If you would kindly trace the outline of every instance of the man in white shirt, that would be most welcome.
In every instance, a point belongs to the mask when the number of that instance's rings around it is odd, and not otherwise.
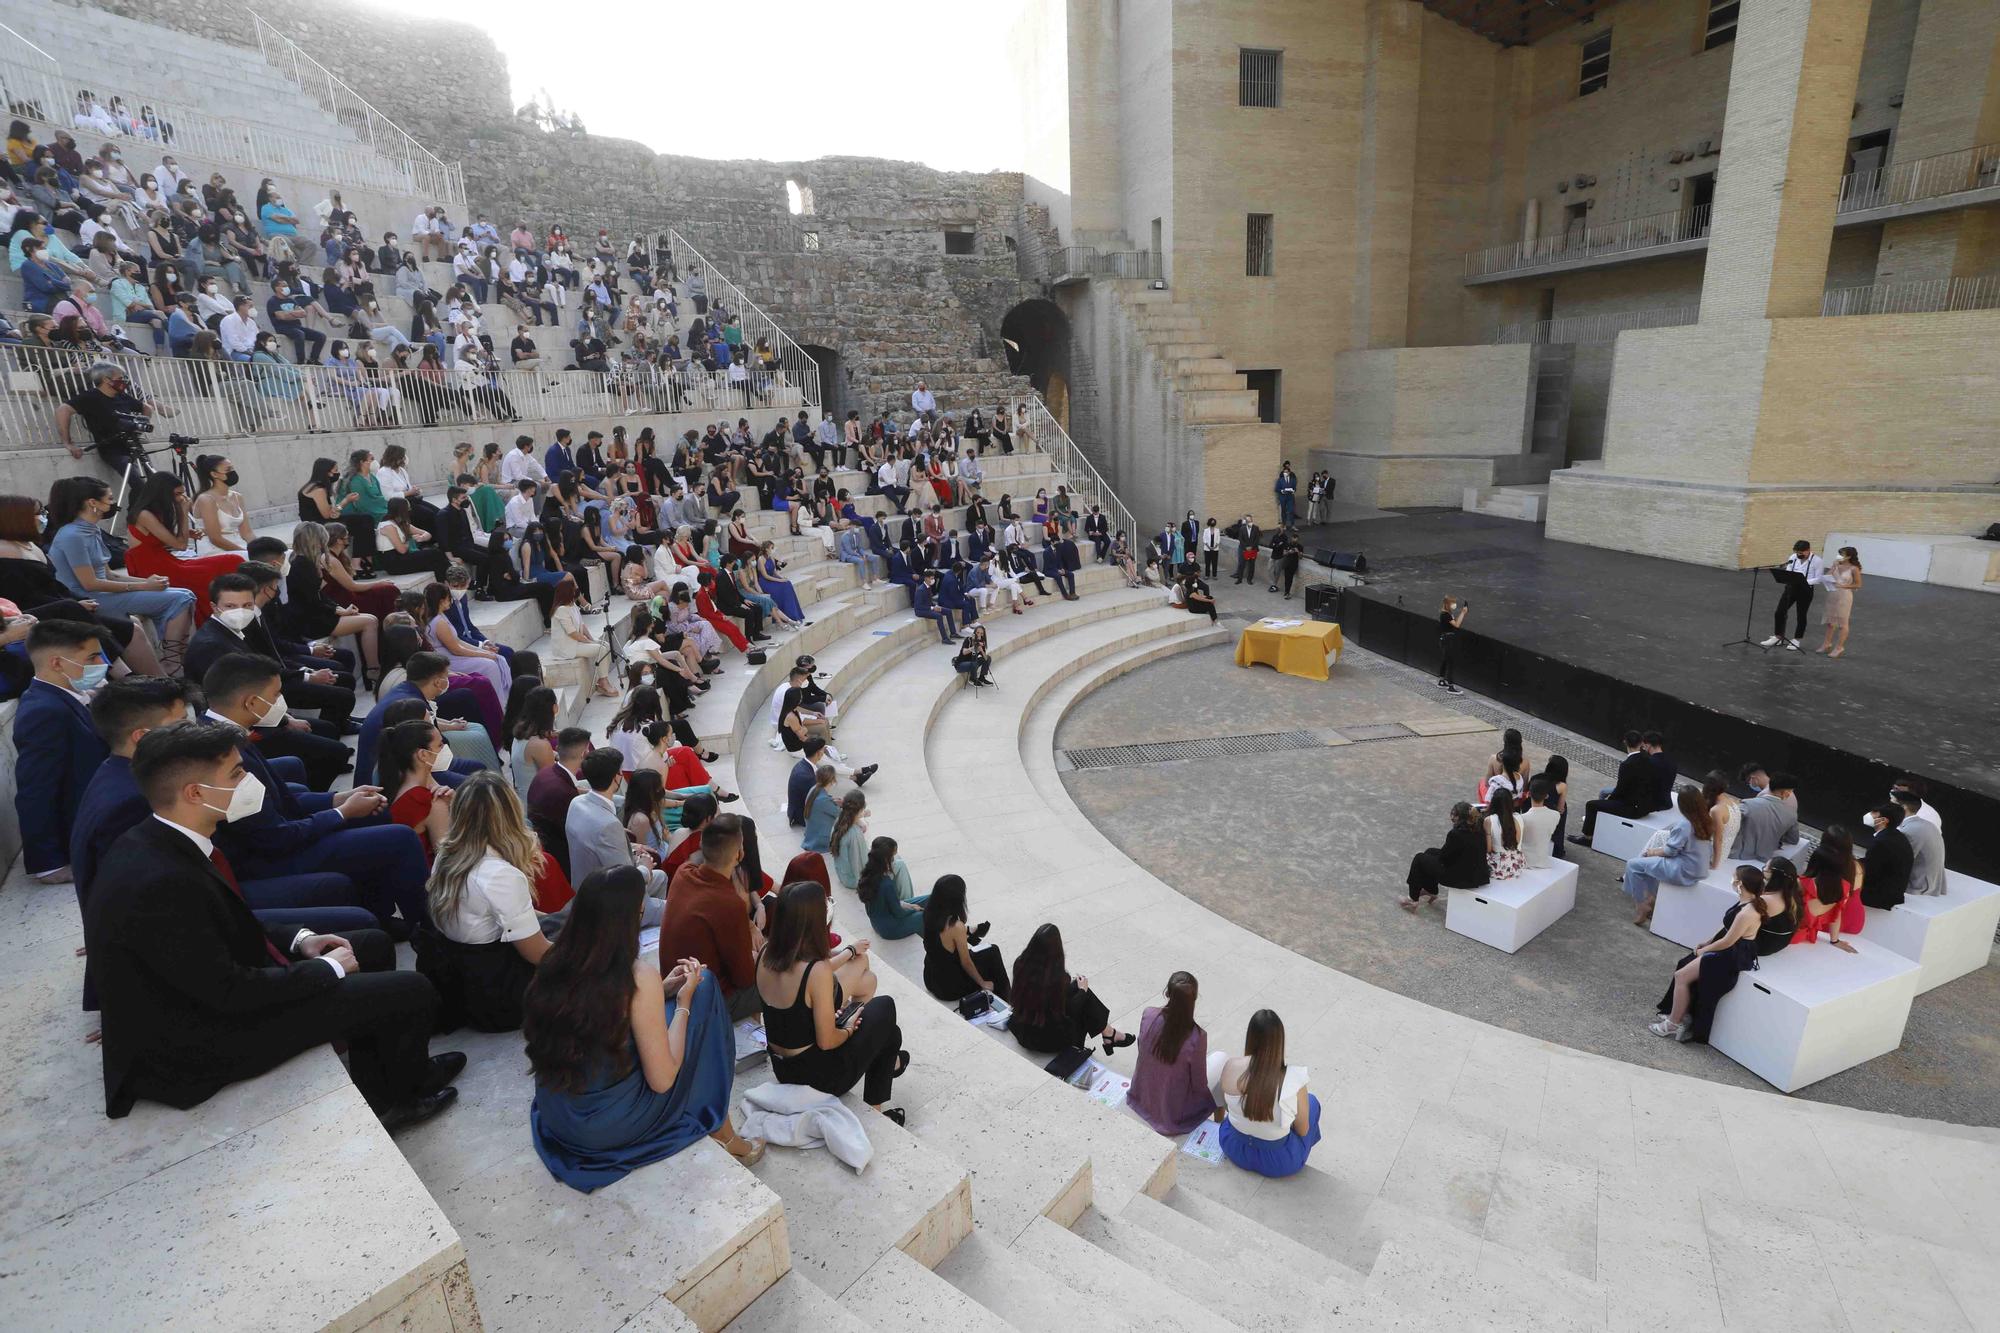
[[[155,174],[160,190],[170,200],[177,194],[182,183],[190,178],[179,169],[176,159],[172,155],[163,156],[161,164]]]
[[[886,460],[878,466],[876,474],[877,492],[889,498],[894,504],[898,513],[903,513],[908,494],[906,487],[898,485],[896,468],[893,462]]]
[[[531,478],[523,478],[519,483],[517,492],[505,505],[502,522],[510,538],[517,540],[524,535],[528,527],[537,521],[540,507],[537,492],[537,483]]]
[[[937,410],[935,396],[929,391],[925,382],[919,381],[911,396],[912,411],[921,419],[927,422],[935,421]]]
[[[524,434],[516,438],[515,449],[504,456],[500,468],[500,477],[502,485],[514,485],[524,480],[545,483],[549,480],[542,463],[535,455],[533,437]]]
[[[1782,644],[1791,651],[1800,651],[1800,639],[1803,635],[1808,613],[1817,587],[1830,581],[1820,557],[1813,553],[1810,542],[1801,540],[1794,543],[1792,555],[1780,569],[1786,574],[1797,576],[1788,579],[1774,615],[1774,631],[1759,645],[1767,649]],[[1788,609],[1794,610],[1794,632],[1788,639],[1784,634],[1785,615]]]
[[[1521,827],[1520,846],[1525,864],[1530,868],[1547,868],[1552,862],[1555,834],[1560,821],[1559,812],[1551,806],[1555,791],[1554,782],[1543,776],[1537,776],[1529,782],[1529,794],[1533,805],[1518,816]]]
[[[1891,798],[1901,804],[1904,793],[1908,793],[1916,801],[1913,809],[1906,806],[1906,818],[1928,822],[1942,832],[1942,818],[1934,807],[1929,806],[1924,799],[1927,792],[1927,783],[1912,774],[1899,775],[1892,785]]]
[[[419,213],[413,221],[411,233],[419,261],[442,260],[450,256],[450,241],[445,233],[440,209],[432,205]]]
[[[256,322],[253,302],[248,296],[237,298],[233,313],[224,317],[219,321],[217,332],[225,354],[232,360],[250,361],[260,330]]]
[[[974,449],[968,448],[965,452],[964,460],[959,467],[959,476],[968,488],[977,489],[984,480],[985,475],[977,453]]]

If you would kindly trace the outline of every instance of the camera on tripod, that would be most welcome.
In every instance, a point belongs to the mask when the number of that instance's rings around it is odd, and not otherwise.
[[[197,446],[201,443],[200,438],[171,432],[168,438],[170,448],[177,454],[185,456],[190,448]]]

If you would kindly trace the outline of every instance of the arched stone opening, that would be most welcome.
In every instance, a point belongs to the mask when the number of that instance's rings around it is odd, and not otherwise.
[[[1010,372],[1028,377],[1035,388],[1048,398],[1054,384],[1065,399],[1070,365],[1071,327],[1069,319],[1055,303],[1043,298],[1033,298],[1015,305],[1003,318],[1001,326]]]
[[[818,368],[820,385],[821,402],[824,409],[833,412],[836,418],[843,420],[848,409],[849,387],[846,381],[846,368],[841,354],[836,350],[822,345],[807,343],[801,347]]]

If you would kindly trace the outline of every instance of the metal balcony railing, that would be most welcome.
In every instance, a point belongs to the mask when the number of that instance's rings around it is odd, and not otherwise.
[[[1699,306],[1679,305],[1558,318],[1549,320],[1517,322],[1502,329],[1489,340],[1493,344],[1529,343],[1534,344],[1602,344],[1614,341],[1619,333],[1629,330],[1681,326],[1697,322]]]
[[[1836,213],[1843,214],[1943,198],[1956,194],[2000,186],[2000,145],[1987,145],[1891,164],[1874,170],[1850,173],[1842,178]]]
[[[1089,245],[1073,245],[1060,248],[1051,258],[1050,271],[1055,279],[1093,277],[1156,280],[1162,277],[1162,259],[1157,252],[1143,250],[1106,252]]]
[[[822,403],[819,365],[777,323],[676,229],[667,229],[677,268],[684,284],[692,268],[701,270],[708,299],[721,298],[738,317],[747,344],[754,346],[759,338],[769,339],[768,344],[776,352],[781,370],[788,382],[803,389],[806,405],[816,407]]]
[[[1705,238],[1712,220],[1712,204],[1677,211],[1661,213],[1598,225],[1574,226],[1563,234],[1489,248],[1466,255],[1463,277],[1470,279],[1511,271],[1585,260],[1599,261]]]
[[[1980,277],[1885,283],[1828,290],[1823,299],[1822,316],[1920,313],[1980,310],[2000,308],[2000,274]]]

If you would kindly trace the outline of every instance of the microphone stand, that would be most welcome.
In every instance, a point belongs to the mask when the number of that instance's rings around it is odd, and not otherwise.
[[[1755,611],[1755,595],[1757,588],[1757,576],[1765,570],[1763,566],[1753,566],[1746,571],[1750,576],[1749,592],[1744,629],[1740,638],[1724,642],[1721,646],[1749,646],[1756,647],[1763,652],[1768,652],[1761,641],[1752,637]]]

